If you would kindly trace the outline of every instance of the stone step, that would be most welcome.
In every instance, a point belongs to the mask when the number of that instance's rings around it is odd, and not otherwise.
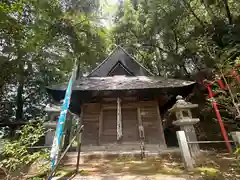
[[[135,150],[133,151],[97,151],[85,152],[81,152],[80,157],[80,164],[83,164],[89,162],[87,161],[96,160],[105,160],[118,159],[131,158],[140,159],[141,155],[141,151],[139,150]],[[178,148],[173,148],[169,149],[164,149],[157,151],[158,150],[152,151],[154,150],[149,151],[147,149],[145,152],[145,156],[148,157],[157,157],[165,155],[171,153],[175,153],[179,154],[180,152]],[[66,165],[75,165],[77,162],[77,152],[71,152],[67,153],[63,160],[63,164]]]
[[[98,151],[133,151],[140,150],[140,142],[136,143],[137,142],[130,142],[128,143],[124,143],[120,144],[114,143],[108,144],[104,144],[99,146],[93,145],[86,145],[81,148],[83,152]],[[153,151],[158,151],[160,148],[158,144],[145,144],[145,149],[147,149]]]

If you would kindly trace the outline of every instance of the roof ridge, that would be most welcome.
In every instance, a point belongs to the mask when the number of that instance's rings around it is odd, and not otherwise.
[[[150,73],[150,70],[149,70],[145,67],[139,62],[137,61],[135,57],[132,56],[134,55],[132,55],[125,50],[124,48],[119,45],[118,44],[119,48],[120,48],[130,57],[139,65],[146,70],[149,74],[154,75],[151,71]]]
[[[115,46],[115,50],[114,48],[105,59],[96,67],[87,75],[87,77],[94,73],[97,70],[105,63],[107,62],[107,61],[113,54],[117,49],[121,49],[126,55],[130,57],[133,61],[134,62],[140,66],[142,68],[149,73],[149,75],[155,76],[154,75],[151,71],[150,73],[150,70],[145,67],[139,62],[138,62],[134,56],[127,52],[127,50],[125,50],[122,46],[118,45],[115,44],[116,48]]]
[[[112,50],[104,60],[96,67],[86,76],[89,76],[103,65],[109,58],[116,50],[118,47],[119,46],[115,44],[116,47]]]

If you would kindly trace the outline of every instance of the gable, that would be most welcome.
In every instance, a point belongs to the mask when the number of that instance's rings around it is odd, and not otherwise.
[[[139,63],[129,54],[121,47],[119,46],[117,46],[115,50],[98,66],[87,76],[98,77],[105,77],[111,75],[111,71],[112,71],[114,67],[117,67],[117,71],[118,69],[122,74],[124,70],[125,74],[127,71],[134,76],[152,76],[153,74],[145,68]],[[120,65],[116,65],[119,63],[120,63]],[[116,70],[115,73],[117,73]]]
[[[113,68],[109,71],[108,76],[123,75],[130,76],[134,76],[134,74],[126,67],[119,61],[118,61]]]

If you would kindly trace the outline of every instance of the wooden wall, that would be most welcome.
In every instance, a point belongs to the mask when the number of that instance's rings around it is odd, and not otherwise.
[[[116,142],[117,132],[117,114],[116,109],[103,109],[103,113],[102,118],[103,119],[102,124],[102,131],[100,135],[100,142],[105,144],[109,143],[113,143]]]
[[[124,106],[123,105],[122,112],[122,129],[123,135],[122,140],[123,144],[125,142],[139,142],[140,140],[139,136],[138,123],[138,119],[137,108],[124,108]]]
[[[82,111],[83,109],[82,117],[84,128],[82,140],[83,144],[88,145],[90,144],[95,145],[98,143],[98,136],[99,122],[100,104],[95,103],[91,103],[83,106]]]
[[[138,126],[142,123],[145,133],[145,139],[146,143],[153,144],[159,144],[165,146],[165,140],[162,127],[158,105],[156,101],[149,101],[129,102],[121,101],[122,117],[122,130],[123,134],[122,143],[127,142],[139,142],[139,135]],[[83,107],[83,122],[84,126],[83,139],[83,144],[89,144],[96,145],[99,143],[103,144],[112,143],[117,143],[117,103],[111,102],[113,103],[104,103],[106,104],[95,103],[85,104]]]
[[[162,124],[160,115],[158,105],[155,101],[150,101],[148,102],[142,102],[139,107],[140,109],[141,118],[144,129],[145,135],[145,142],[151,144],[159,144],[165,146],[165,140],[163,132]]]

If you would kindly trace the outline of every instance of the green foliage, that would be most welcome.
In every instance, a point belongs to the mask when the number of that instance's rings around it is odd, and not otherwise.
[[[240,155],[240,148],[237,148],[235,152],[233,152],[237,155]]]
[[[215,70],[213,79],[214,83],[212,86],[212,89],[215,95],[214,97],[218,105],[219,110],[226,126],[227,126],[229,132],[234,131],[240,128],[240,124],[237,118],[239,114],[238,110],[240,108],[238,104],[239,104],[240,91],[239,83],[236,78],[233,74],[233,70],[235,70],[237,75],[239,76],[240,74],[237,73],[237,69],[238,61],[239,57],[236,57],[235,61],[233,60],[226,60],[220,64],[217,64],[217,68]],[[214,109],[211,106],[211,102],[209,100],[206,104],[205,108],[203,110],[206,116],[207,115],[211,114],[215,114]],[[218,84],[219,79],[220,77],[222,82],[225,86],[225,89],[220,88]],[[217,121],[216,117],[214,115],[214,119]],[[210,111],[207,110],[210,106]],[[207,100],[207,96],[206,94],[206,98]]]
[[[31,177],[33,178],[29,178],[29,180],[43,180],[43,178],[39,177]]]
[[[88,72],[90,67],[96,64],[97,61],[105,56],[106,47],[108,43],[106,35],[107,35],[105,28],[98,22],[100,18],[96,12],[98,9],[98,1],[67,1],[53,0],[49,1],[29,0],[17,0],[15,1],[4,1],[0,2],[0,74],[0,101],[11,101],[15,102],[14,111],[10,120],[27,120],[42,116],[44,112],[42,111],[47,102],[47,96],[45,88],[48,85],[65,82],[69,78],[69,74],[72,70],[74,61],[77,60],[80,68],[80,73],[84,74]]]
[[[219,3],[209,3],[209,1],[185,0],[178,1],[174,0],[164,1],[158,1],[154,0],[148,1],[138,1],[137,7],[132,5],[134,1],[128,0],[124,0],[124,6],[119,6],[121,9],[117,15],[118,20],[112,30],[113,36],[115,42],[124,46],[152,71],[159,75],[164,75],[182,78],[180,77],[196,78],[192,75],[205,68],[215,68],[215,65],[230,57],[231,54],[238,52],[239,40],[240,36],[239,31],[239,12],[240,3],[236,1],[213,1]]]
[[[231,71],[235,62],[239,62],[240,30],[240,5],[239,1],[217,1],[205,0],[201,1],[197,0],[184,0],[178,1],[174,0],[162,1],[153,0],[145,1],[137,1],[137,6],[133,6],[136,1],[130,0],[124,0],[120,3],[115,23],[111,30],[114,42],[123,46],[152,72],[157,75],[176,78],[194,80],[199,81],[205,79],[214,80],[216,74],[221,75],[220,70],[225,73]],[[217,98],[221,114],[226,122],[229,131],[234,130],[240,127],[235,118],[237,114],[231,98],[227,91],[223,92],[218,87],[219,94]],[[203,91],[204,87],[200,87],[194,92],[195,96],[190,99],[199,104],[201,113],[198,114],[203,122],[205,119],[208,124],[210,119],[217,119],[210,102],[206,102],[207,96]],[[237,103],[239,103],[239,84],[232,88]],[[233,80],[227,77],[228,82],[232,87]],[[215,125],[214,129],[219,132]],[[216,123],[212,120],[212,124]]]
[[[15,140],[5,140],[2,155],[4,159],[0,162],[0,165],[8,170],[8,174],[10,174],[16,171],[21,170],[27,165],[29,165],[35,161],[39,159],[47,159],[48,155],[47,151],[43,150],[38,151],[34,152],[30,152],[29,148],[34,146],[35,144],[39,142],[40,138],[44,135],[44,129],[42,124],[41,122],[39,123],[31,123],[24,125],[22,129],[18,132],[19,137]]]

